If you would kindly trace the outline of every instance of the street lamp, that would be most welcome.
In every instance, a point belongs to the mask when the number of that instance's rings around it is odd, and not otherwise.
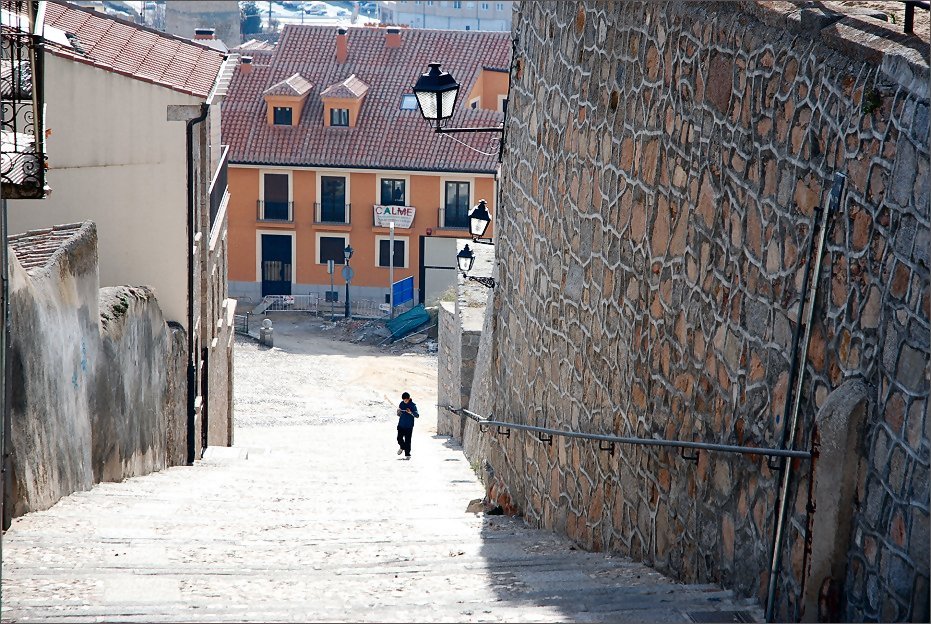
[[[468,273],[473,267],[475,258],[474,254],[467,243],[462,250],[457,255],[457,261],[458,267],[464,277],[469,280],[474,281],[479,283],[487,288],[494,288],[496,283],[493,277],[477,277],[469,276]]]
[[[350,306],[349,285],[353,276],[353,272],[350,266],[350,260],[355,250],[348,244],[344,250],[345,266],[343,270],[343,276],[346,282],[345,313],[345,318],[350,318]]]
[[[470,222],[470,232],[472,236],[473,243],[493,244],[490,238],[482,238],[486,231],[491,221],[491,217],[487,209],[486,201],[483,198],[472,210],[469,216]]]
[[[429,63],[429,69],[418,78],[412,89],[416,98],[423,117],[429,122],[436,122],[435,131],[439,133],[478,132],[503,132],[503,126],[489,127],[452,128],[442,126],[441,122],[449,119],[453,115],[460,88],[460,84],[455,80],[451,74],[440,69],[441,63]]]

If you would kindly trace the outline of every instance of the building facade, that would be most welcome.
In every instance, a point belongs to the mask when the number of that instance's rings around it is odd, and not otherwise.
[[[224,109],[223,141],[230,144],[230,293],[256,302],[265,295],[315,294],[336,306],[345,303],[346,284],[341,274],[345,247],[352,246],[350,299],[385,302],[390,289],[389,265],[394,264],[394,281],[413,276],[416,301],[433,301],[455,282],[455,238],[467,235],[469,209],[483,198],[494,210],[498,153],[498,133],[440,136],[423,120],[410,87],[438,53],[462,86],[453,125],[495,126],[502,122],[507,97],[510,38],[504,33],[475,33],[377,28],[341,28],[287,25],[275,51],[254,51],[236,68]],[[390,249],[390,221],[395,223],[395,247]],[[334,261],[334,275],[328,274],[328,260]]]
[[[237,0],[168,0],[164,6],[164,31],[189,39],[195,36],[195,29],[213,28],[217,37],[230,49],[242,43],[240,23],[240,8]]]
[[[45,12],[46,130],[50,155],[47,179],[56,190],[37,210],[27,202],[9,202],[10,231],[16,233],[87,220],[94,221],[99,241],[99,279],[102,287],[130,284],[151,287],[167,321],[176,323],[186,332],[190,359],[188,384],[189,460],[199,457],[205,444],[229,444],[232,436],[231,366],[233,301],[228,300],[226,290],[226,152],[220,142],[221,104],[234,59],[225,63],[220,53],[205,46],[83,8],[48,1]]]
[[[378,2],[379,18],[382,23],[403,25],[418,28],[457,30],[510,31],[514,0],[480,2],[464,1],[382,1]]]

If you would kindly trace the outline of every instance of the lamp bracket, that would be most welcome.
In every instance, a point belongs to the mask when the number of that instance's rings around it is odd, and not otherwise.
[[[494,243],[492,239],[488,238],[483,238],[473,237],[472,240],[473,243],[483,244],[490,245],[494,245]]]
[[[496,283],[495,279],[491,277],[475,277],[467,275],[463,275],[469,280],[474,281],[479,283],[487,288],[495,288]]]

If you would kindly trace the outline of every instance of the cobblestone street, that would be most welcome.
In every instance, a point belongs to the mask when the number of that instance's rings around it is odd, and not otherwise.
[[[387,356],[374,349],[334,340],[311,323],[276,317],[276,348],[268,350],[241,340],[236,348],[236,445],[230,449],[212,449],[203,461],[120,483],[106,483],[65,498],[49,510],[17,518],[3,540],[3,619],[7,621],[598,621],[689,621],[689,614],[716,612],[709,621],[731,621],[730,609],[759,613],[713,586],[684,586],[630,560],[577,550],[568,540],[525,526],[521,520],[466,512],[469,501],[483,496],[483,488],[460,451],[435,432],[436,360],[424,355]],[[414,431],[412,461],[396,456],[393,403],[403,390],[411,391],[423,414]]]

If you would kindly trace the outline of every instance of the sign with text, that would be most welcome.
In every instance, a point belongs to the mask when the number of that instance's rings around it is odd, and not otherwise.
[[[413,300],[414,286],[414,278],[412,276],[395,282],[392,286],[393,294],[393,305],[396,307]]]
[[[378,227],[389,227],[391,222],[394,222],[397,228],[410,228],[415,216],[416,208],[407,206],[392,206],[374,205],[374,224]]]

